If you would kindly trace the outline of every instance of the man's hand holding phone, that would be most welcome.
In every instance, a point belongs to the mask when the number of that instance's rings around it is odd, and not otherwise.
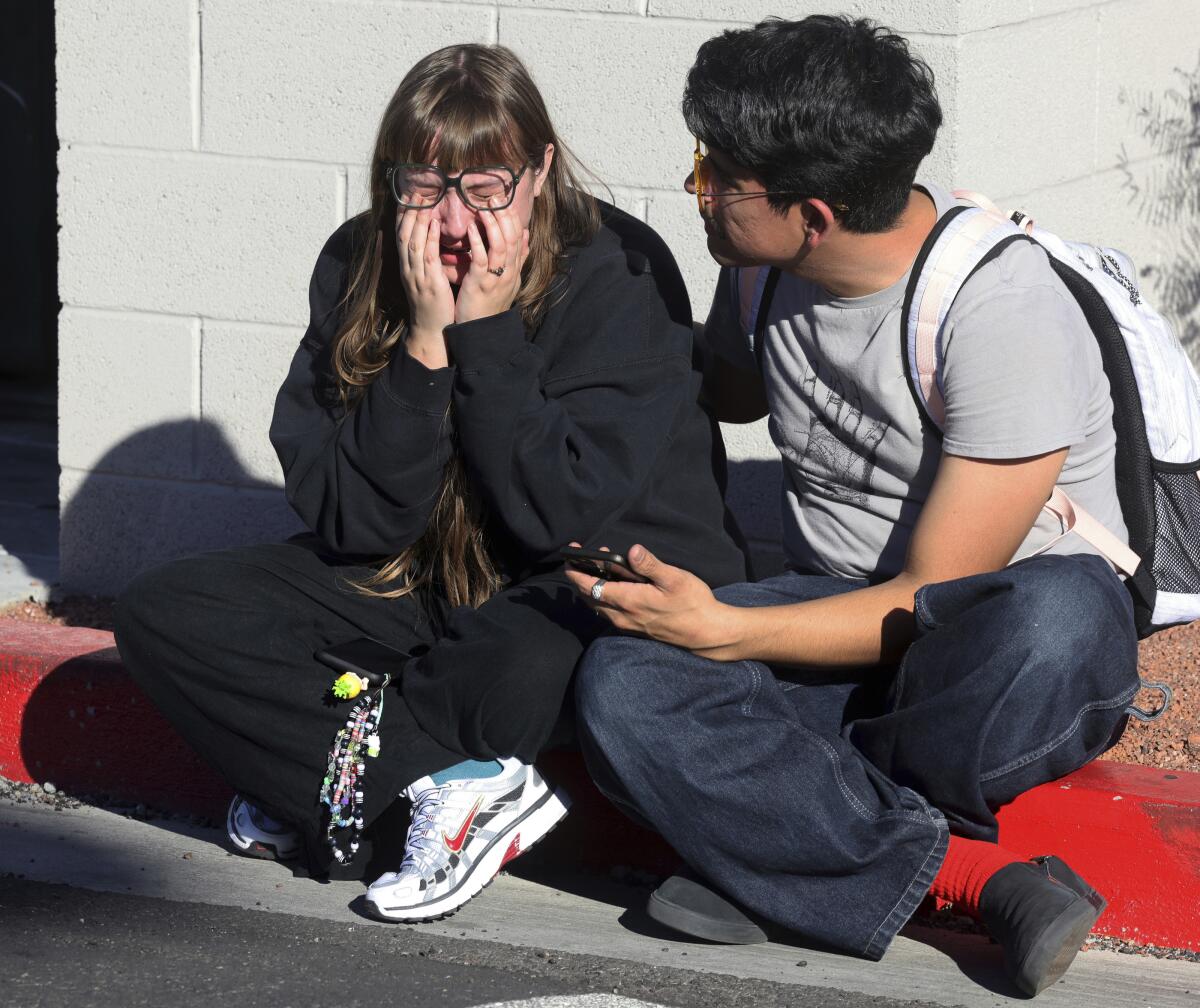
[[[567,562],[566,575],[582,598],[597,612],[602,614],[618,629],[686,648],[700,655],[720,660],[725,649],[735,643],[737,610],[718,601],[704,582],[689,572],[661,561],[642,545],[634,545],[623,555],[608,550],[590,551],[573,544],[560,552]]]
[[[606,547],[595,549],[580,546],[576,543],[560,548],[560,557],[573,569],[596,578],[645,582],[645,578],[637,574],[631,569],[629,561],[622,553],[615,552]]]

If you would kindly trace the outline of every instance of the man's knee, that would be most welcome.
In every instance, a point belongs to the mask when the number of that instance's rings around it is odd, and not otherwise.
[[[1059,613],[1075,622],[1085,623],[1090,620],[1111,618],[1131,612],[1127,591],[1109,565],[1101,557],[1090,555],[1042,556],[1016,564],[1006,570],[1013,576],[1016,590],[1023,603],[1034,613]]]
[[[671,744],[682,734],[681,726],[673,722],[673,715],[687,714],[687,703],[672,701],[656,681],[656,674],[682,653],[677,649],[656,641],[630,637],[615,636],[600,638],[589,647],[578,667],[575,690],[580,743],[592,778],[601,791],[630,817],[643,824],[648,824],[630,790],[637,791],[636,783],[648,775],[663,781],[677,770]]]
[[[1136,663],[1136,638],[1128,592],[1105,561],[1096,556],[1036,556],[991,574],[927,586],[918,593],[917,616],[931,628],[970,627],[973,634],[991,636],[999,646],[1019,648],[1022,653],[1034,656],[1043,669],[1061,669],[1064,676],[1075,676],[1079,669],[1111,670],[1128,678],[1126,670]]]
[[[589,727],[625,723],[634,712],[644,711],[653,698],[648,695],[649,677],[640,673],[648,662],[653,662],[652,652],[670,647],[658,642],[623,636],[601,637],[592,643],[579,663],[576,681],[576,702],[580,720]]]
[[[1061,670],[1063,676],[1088,675],[1099,683],[1109,681],[1115,690],[1135,677],[1137,655],[1131,603],[1127,591],[1102,558],[1088,557],[1046,557],[1014,568],[1016,583],[1011,631],[1020,635],[1032,652],[1042,657],[1045,667]]]

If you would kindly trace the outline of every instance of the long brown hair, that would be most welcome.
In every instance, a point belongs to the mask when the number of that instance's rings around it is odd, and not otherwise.
[[[548,309],[568,246],[587,243],[600,225],[597,203],[579,185],[573,157],[557,137],[543,101],[526,68],[512,51],[500,46],[462,44],[439,49],[420,60],[404,77],[384,112],[378,131],[370,173],[371,208],[357,219],[362,232],[344,300],[345,315],[334,341],[332,356],[339,393],[348,413],[395,352],[403,353],[409,318],[393,235],[395,206],[385,174],[387,162],[430,162],[435,158],[447,171],[485,162],[541,166],[548,143],[556,150],[529,223],[530,247],[515,305],[529,330],[535,329]],[[418,540],[381,565],[377,572],[358,586],[368,593],[391,597],[407,594],[420,587],[437,587],[453,605],[478,606],[499,588],[500,581],[485,538],[483,509],[456,447],[443,475],[442,484],[426,530]]]

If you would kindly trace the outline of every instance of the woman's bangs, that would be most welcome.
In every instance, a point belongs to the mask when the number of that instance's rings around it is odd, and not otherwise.
[[[504,164],[517,167],[525,161],[518,133],[495,106],[488,108],[477,97],[470,101],[444,102],[429,115],[413,121],[404,160],[417,163],[436,163],[446,172],[455,173],[468,166],[486,164]]]

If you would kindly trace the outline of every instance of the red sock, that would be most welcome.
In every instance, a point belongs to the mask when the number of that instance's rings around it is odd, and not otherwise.
[[[932,884],[930,891],[933,896],[954,904],[957,910],[973,914],[978,914],[980,895],[986,883],[997,871],[1010,864],[1024,860],[993,843],[973,840],[951,835],[946,856],[941,867]]]

